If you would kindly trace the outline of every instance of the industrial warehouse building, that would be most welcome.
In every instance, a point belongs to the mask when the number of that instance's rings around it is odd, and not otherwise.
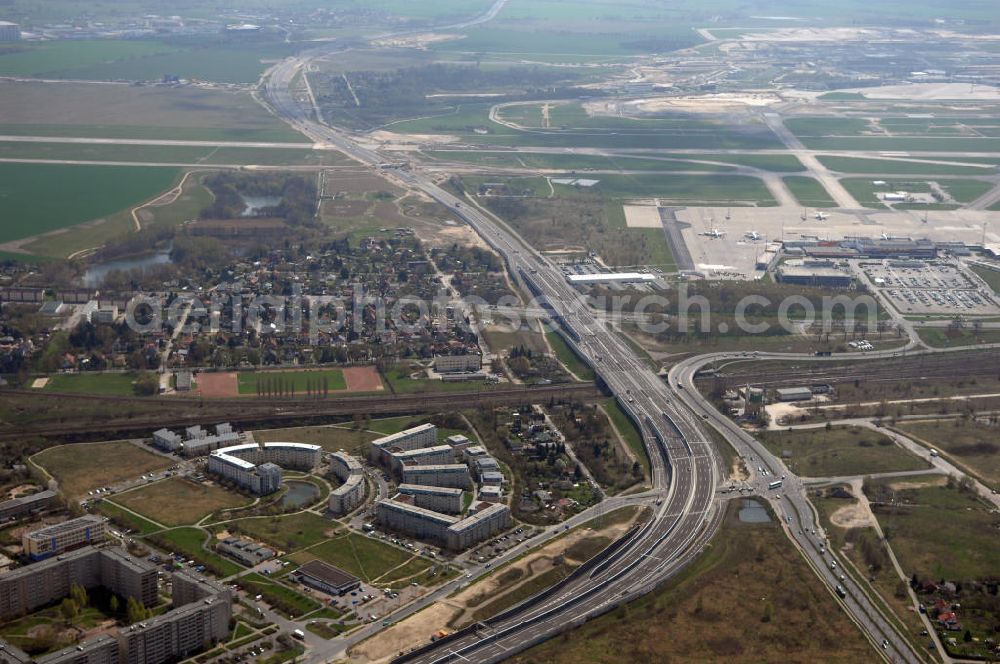
[[[458,488],[440,487],[409,484],[404,483],[398,486],[399,494],[410,496],[415,506],[449,514],[457,514],[461,513],[463,506],[464,491]]]
[[[364,500],[366,484],[363,469],[360,462],[342,451],[331,454],[330,463],[333,474],[343,483],[330,493],[328,504],[330,511],[336,515],[341,516],[352,511],[362,504]]]
[[[227,589],[211,580],[180,570],[172,577],[172,610],[144,621],[37,658],[32,658],[15,646],[0,640],[0,662],[44,664],[164,664],[185,659],[230,636],[230,621],[232,617],[232,593]],[[70,585],[77,584],[90,588],[101,585],[122,596],[133,596],[130,589],[120,583],[135,583],[131,576],[139,575],[142,592],[147,594],[151,586],[151,606],[158,601],[156,586],[157,568],[146,561],[131,558],[120,549],[100,549],[88,548],[25,568],[23,574],[36,574],[37,587],[65,593],[51,598],[49,602],[68,596]],[[45,578],[58,578],[61,586],[47,586]],[[5,580],[13,574],[0,577],[0,588],[4,588]]]
[[[775,390],[775,395],[777,400],[782,402],[801,401],[811,400],[813,396],[811,389],[807,387],[792,387],[790,388],[779,388]]]
[[[437,428],[432,424],[425,424],[374,440],[371,444],[372,461],[382,461],[389,464],[389,451],[405,451],[434,446],[437,441]]]
[[[403,483],[465,489],[471,488],[472,482],[468,467],[464,464],[442,464],[438,465],[408,466],[403,468],[402,475]]]
[[[327,594],[339,596],[360,588],[360,579],[334,566],[320,560],[314,559],[304,564],[292,573],[292,578],[302,583]]]
[[[86,515],[81,517],[24,533],[22,537],[23,554],[32,560],[41,560],[77,548],[104,540],[107,532],[107,519],[97,515]]]
[[[777,269],[776,274],[778,283],[811,286],[821,286],[833,288],[849,288],[854,284],[855,278],[850,272],[837,267],[833,261],[789,261]]]

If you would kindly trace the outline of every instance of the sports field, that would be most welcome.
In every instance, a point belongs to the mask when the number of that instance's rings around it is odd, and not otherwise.
[[[83,373],[81,374],[59,374],[49,377],[43,389],[55,392],[65,392],[113,396],[134,396],[133,386],[136,379],[136,373]]]
[[[171,459],[147,451],[127,441],[70,444],[49,448],[30,458],[59,482],[61,491],[72,497],[85,495],[88,491],[168,467],[173,463]]]
[[[179,477],[173,477],[114,496],[115,502],[166,526],[174,526],[195,524],[206,516],[218,510],[242,506],[251,503],[250,499],[217,486],[193,482]]]
[[[310,392],[314,393],[327,391],[343,390],[348,387],[342,369],[319,369],[321,370],[293,371],[239,372],[237,380],[239,395],[256,394],[292,394],[305,395]]]
[[[5,220],[0,226],[0,242],[16,240],[102,218],[152,198],[173,186],[180,176],[180,170],[175,168],[153,168],[110,166],[79,166],[48,164],[24,164],[0,163],[0,219]]]

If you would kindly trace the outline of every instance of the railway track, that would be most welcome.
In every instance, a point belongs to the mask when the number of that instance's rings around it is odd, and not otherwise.
[[[1000,377],[1000,354],[993,351],[961,356],[929,355],[835,366],[810,365],[806,363],[788,367],[762,368],[766,361],[742,362],[734,370],[723,367],[718,374],[698,377],[699,382],[705,383],[720,380],[728,388],[750,383],[755,386],[776,387],[814,383],[840,383],[858,381],[867,383],[911,381],[930,379],[964,379],[992,377]]]
[[[183,398],[111,397],[18,390],[3,390],[4,395],[29,396],[33,399],[117,404],[123,406],[163,406],[164,412],[144,413],[122,418],[111,417],[90,425],[76,420],[54,424],[19,426],[16,431],[0,432],[0,441],[33,436],[87,436],[104,432],[122,433],[145,432],[164,426],[175,427],[228,421],[234,423],[317,420],[360,413],[383,414],[400,414],[454,409],[457,402],[465,407],[484,407],[545,402],[554,399],[573,399],[589,401],[602,396],[596,385],[589,383],[552,386],[422,394],[312,399],[277,399],[258,404],[254,398],[221,400]]]

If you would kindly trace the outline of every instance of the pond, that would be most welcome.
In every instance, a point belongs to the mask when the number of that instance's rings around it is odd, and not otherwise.
[[[100,286],[107,275],[115,270],[130,271],[134,269],[145,269],[152,266],[171,263],[170,253],[169,249],[145,255],[119,259],[93,264],[88,267],[82,278],[84,286],[88,288],[95,288]]]
[[[310,482],[290,480],[285,482],[287,489],[286,493],[282,496],[282,508],[296,508],[303,507],[313,502],[319,497],[320,493],[319,487]]]
[[[739,512],[739,521],[746,523],[766,523],[771,521],[770,515],[763,505],[755,500],[749,499],[744,499],[742,507]]]
[[[241,198],[247,207],[241,214],[242,217],[250,217],[257,216],[259,210],[265,208],[277,206],[282,201],[281,197],[269,196],[250,196],[242,195]]]

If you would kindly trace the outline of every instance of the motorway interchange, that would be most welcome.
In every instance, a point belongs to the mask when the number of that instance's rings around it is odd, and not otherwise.
[[[640,425],[652,465],[653,517],[642,527],[626,535],[613,553],[600,563],[507,612],[398,659],[406,662],[498,661],[651,590],[694,559],[719,528],[724,507],[719,489],[723,472],[721,458],[704,429],[712,425],[730,440],[750,466],[755,490],[772,504],[790,537],[831,590],[831,602],[840,601],[887,661],[908,662],[921,660],[855,580],[836,571],[826,551],[825,540],[799,480],[751,436],[713,408],[694,388],[693,375],[702,364],[724,358],[717,356],[694,358],[676,365],[664,383],[606,323],[584,307],[573,307],[580,297],[566,282],[560,270],[529,246],[505,224],[446,191],[418,171],[399,170],[392,176],[409,189],[421,191],[445,205],[472,227],[506,262],[508,269],[546,309],[568,343],[593,367],[626,412]],[[313,119],[313,110],[302,108],[290,91],[291,81],[316,53],[282,61],[271,70],[262,91],[264,100],[275,113],[316,142],[331,145],[357,161],[374,168],[388,159],[343,132]],[[349,644],[336,641],[309,650],[303,661],[319,662],[342,653]],[[779,494],[766,486],[777,477],[785,477]],[[360,635],[363,639],[375,631],[373,627]],[[754,473],[756,466],[769,473]]]

